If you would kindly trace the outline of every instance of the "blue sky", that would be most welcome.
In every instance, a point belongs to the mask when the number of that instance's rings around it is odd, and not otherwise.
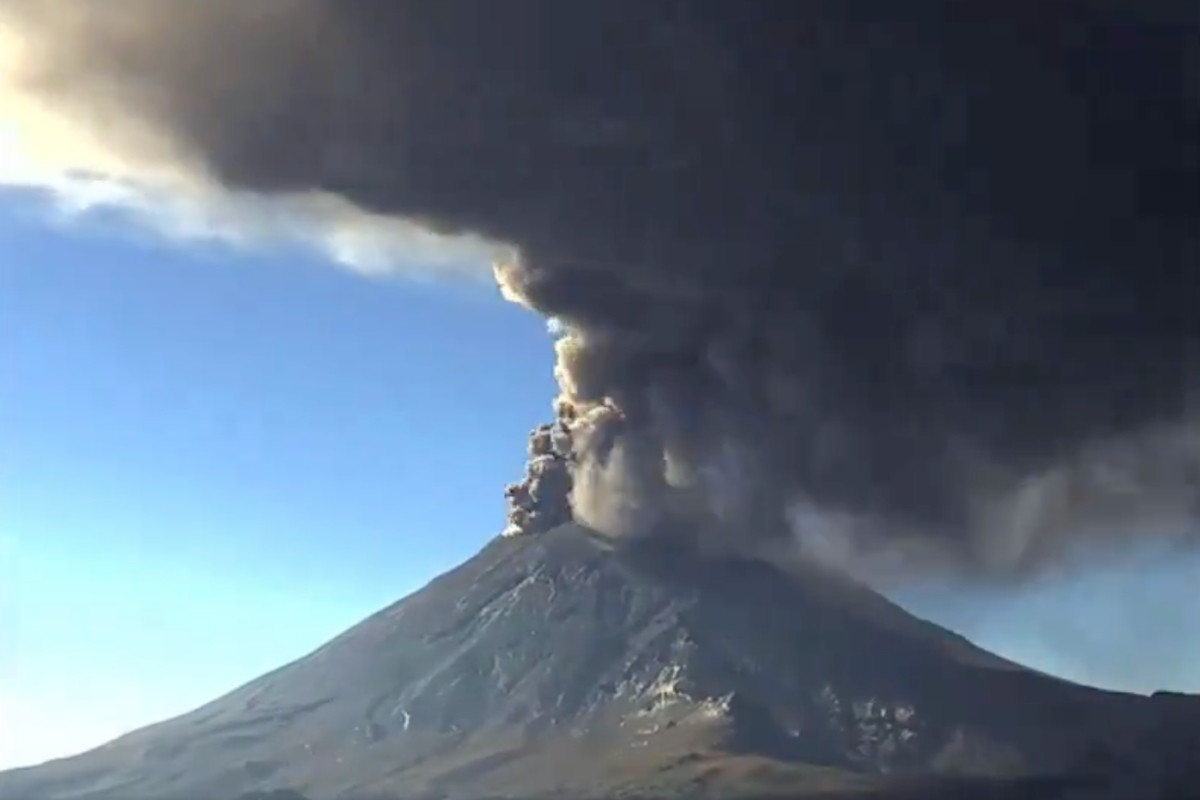
[[[187,710],[299,655],[470,555],[502,527],[502,484],[519,477],[528,428],[546,418],[553,393],[550,340],[541,319],[501,300],[489,282],[368,279],[334,267],[316,253],[283,248],[242,251],[219,244],[175,241],[103,215],[64,219],[25,193],[0,193],[0,651],[0,768],[84,750],[128,730]],[[936,587],[904,595],[907,605],[1013,658],[1078,680],[1143,691],[1165,686],[1200,692],[1200,616],[1195,597],[1200,561],[1150,555],[1083,578],[1037,585],[1019,596],[996,597]]]

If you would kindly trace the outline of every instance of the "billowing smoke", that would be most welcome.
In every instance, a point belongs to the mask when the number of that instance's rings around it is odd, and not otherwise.
[[[506,295],[558,321],[558,421],[534,433],[528,478],[510,490],[510,531],[538,531],[573,516],[610,533],[695,535],[741,546],[790,539],[821,559],[892,569],[943,568],[1004,577],[1149,536],[1194,543],[1200,473],[1196,400],[1200,191],[1196,13],[1192,3],[1050,2],[876,2],[737,3],[724,0],[439,0],[345,0],[52,2],[9,0],[0,14],[25,48],[13,73],[23,91],[91,129],[131,170],[150,157],[239,193],[286,199],[311,194],[336,197],[377,217],[404,219],[516,248],[496,272]]]
[[[552,424],[539,425],[530,434],[525,478],[520,482],[508,485],[505,490],[505,497],[509,507],[504,535],[543,532],[570,521],[573,517],[569,498],[572,482],[571,472],[574,460],[571,429],[560,420]]]

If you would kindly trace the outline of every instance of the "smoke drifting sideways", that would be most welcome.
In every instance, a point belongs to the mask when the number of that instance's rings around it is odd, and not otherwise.
[[[570,517],[615,535],[693,535],[735,549],[791,541],[813,556],[854,569],[943,570],[1004,580],[1144,541],[1195,544],[1200,500],[1200,414],[1197,409],[1200,185],[1197,20],[1192,3],[1013,2],[982,9],[968,3],[812,0],[800,6],[703,0],[505,0],[329,0],[86,3],[9,0],[0,24],[23,41],[20,87],[102,137],[132,165],[149,134],[158,158],[190,165],[222,189],[274,203],[311,193],[335,197],[372,216],[400,219],[512,248],[495,270],[505,296],[558,321],[556,422],[534,433],[528,478],[510,490],[510,532],[535,531]]]

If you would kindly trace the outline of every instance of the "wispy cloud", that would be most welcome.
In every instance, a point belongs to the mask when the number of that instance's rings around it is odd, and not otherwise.
[[[36,31],[15,7],[0,8],[0,190],[33,190],[47,198],[53,213],[66,219],[113,211],[134,224],[181,241],[218,240],[249,249],[296,243],[321,250],[336,264],[369,276],[425,270],[490,280],[489,264],[499,255],[497,245],[471,235],[448,236],[396,217],[370,213],[335,195],[309,191],[265,198],[224,188],[174,144],[129,119],[114,120],[99,106],[84,108],[56,102],[38,89],[34,68],[41,56]],[[56,12],[71,6],[65,3],[56,5]]]

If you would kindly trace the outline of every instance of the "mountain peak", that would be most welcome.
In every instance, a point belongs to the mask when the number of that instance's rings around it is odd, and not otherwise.
[[[1099,757],[1114,758],[1157,723],[1159,702],[1077,686],[1019,668],[903,611],[864,587],[818,572],[799,574],[749,558],[713,557],[654,541],[613,542],[572,524],[536,536],[495,539],[474,557],[304,657],[182,717],[143,729],[81,756],[0,775],[0,788],[7,799],[233,797],[245,792],[290,787],[314,798],[536,795],[557,791],[609,794],[624,787],[676,786],[745,772],[797,785],[848,786],[921,773],[1018,776],[1064,772]]]

